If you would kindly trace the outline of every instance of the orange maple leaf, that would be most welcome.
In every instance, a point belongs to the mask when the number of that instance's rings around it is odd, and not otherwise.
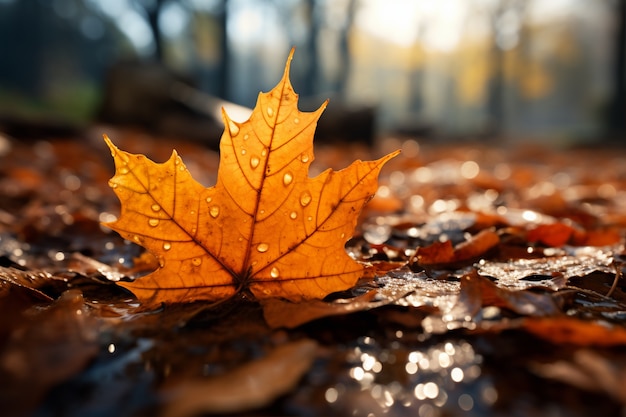
[[[115,161],[116,173],[109,183],[121,201],[121,214],[119,220],[106,224],[125,238],[146,248],[158,258],[160,267],[154,272],[131,283],[118,283],[130,290],[145,304],[224,299],[242,290],[249,290],[256,298],[283,297],[293,301],[323,297],[329,293],[351,288],[363,273],[363,266],[349,257],[343,247],[356,227],[358,214],[377,189],[377,177],[383,165],[399,152],[394,152],[378,160],[368,162],[356,161],[346,169],[336,172],[329,169],[314,178],[308,178],[308,170],[313,158],[313,136],[318,120],[326,105],[326,101],[316,112],[300,112],[297,107],[297,97],[288,78],[293,49],[287,62],[282,80],[269,93],[260,93],[254,110],[248,121],[239,124],[223,113],[225,128],[220,144],[220,162],[216,186],[207,188],[195,181],[176,152],[163,164],[154,163],[143,155],[121,151],[105,136]]]

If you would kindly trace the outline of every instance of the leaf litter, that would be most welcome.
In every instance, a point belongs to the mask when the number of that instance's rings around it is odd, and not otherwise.
[[[139,247],[97,226],[118,216],[115,196],[106,188],[111,167],[97,131],[86,140],[45,140],[27,144],[10,138],[10,150],[0,162],[0,257],[0,372],[5,390],[0,401],[8,415],[195,415],[205,413],[280,415],[481,415],[620,415],[626,406],[623,392],[626,297],[622,274],[624,259],[623,237],[626,170],[617,151],[567,149],[549,154],[542,148],[501,149],[482,145],[439,146],[389,139],[389,147],[405,151],[383,172],[379,193],[361,215],[355,236],[345,245],[348,255],[365,266],[363,278],[352,287],[319,299],[301,303],[273,298],[259,302],[242,293],[214,307],[200,301],[147,309],[116,282],[143,277],[159,264]],[[186,156],[187,168],[204,181],[216,170],[216,154],[197,145],[181,142],[177,146]],[[133,131],[118,131],[115,140],[127,150],[153,149],[151,157],[166,159],[165,146]],[[351,153],[317,153],[318,162],[350,160]],[[448,257],[429,258],[428,247],[444,243]],[[249,372],[264,388],[240,389]],[[233,394],[230,409],[222,409],[215,398]],[[277,382],[273,369],[289,368],[289,377]]]

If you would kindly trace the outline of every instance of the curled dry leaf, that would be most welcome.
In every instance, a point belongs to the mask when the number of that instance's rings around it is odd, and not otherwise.
[[[216,186],[207,188],[195,181],[176,152],[164,164],[156,164],[145,157],[121,151],[105,136],[115,161],[116,174],[109,182],[122,203],[121,218],[107,225],[127,239],[145,247],[158,258],[160,266],[155,272],[132,283],[118,283],[133,292],[145,305],[198,300],[216,300],[226,298],[242,290],[249,290],[256,298],[283,297],[294,301],[317,298],[352,287],[363,273],[363,266],[348,256],[343,247],[353,233],[361,209],[376,191],[378,174],[385,163],[399,152],[394,152],[378,160],[369,162],[356,161],[346,169],[336,172],[329,169],[314,178],[308,178],[308,169],[313,159],[313,134],[325,104],[314,112],[300,112],[297,107],[297,97],[288,78],[292,50],[282,80],[269,93],[261,93],[250,119],[243,123],[234,122],[223,112],[225,128],[220,145],[220,163]]]

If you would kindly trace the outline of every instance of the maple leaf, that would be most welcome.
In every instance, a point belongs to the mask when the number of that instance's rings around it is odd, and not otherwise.
[[[225,129],[220,142],[220,161],[216,186],[207,188],[195,181],[176,152],[164,164],[157,164],[142,155],[121,151],[105,136],[115,161],[116,173],[109,183],[121,201],[121,214],[118,220],[106,224],[125,238],[146,248],[158,258],[160,267],[154,272],[131,283],[118,283],[130,290],[145,304],[222,299],[247,289],[257,298],[282,297],[294,301],[317,298],[352,287],[363,273],[363,266],[348,256],[343,247],[353,232],[361,209],[376,191],[378,174],[384,164],[399,152],[395,152],[375,161],[356,161],[342,171],[327,170],[314,178],[308,178],[308,170],[313,158],[313,137],[317,122],[326,105],[313,112],[300,112],[297,107],[297,96],[288,78],[293,49],[287,61],[282,79],[276,87],[267,93],[260,93],[255,108],[248,121],[241,123],[234,121],[223,111]]]

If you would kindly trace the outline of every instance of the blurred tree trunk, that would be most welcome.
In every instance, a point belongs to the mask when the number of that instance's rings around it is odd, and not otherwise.
[[[304,74],[304,82],[301,87],[301,93],[305,98],[315,94],[319,75],[319,59],[318,40],[320,29],[320,15],[316,6],[317,0],[305,0],[305,9],[309,26],[309,30],[304,51],[308,62]]]
[[[336,82],[336,91],[340,93],[345,99],[347,92],[347,87],[351,64],[351,60],[352,58],[349,47],[349,36],[353,26],[355,13],[356,13],[356,0],[349,0],[346,12],[345,26],[340,34],[339,47],[339,53],[340,67],[339,76]]]
[[[139,3],[144,10],[146,15],[146,19],[151,29],[153,36],[155,48],[154,55],[155,60],[160,63],[163,63],[163,39],[159,24],[159,17],[165,0],[154,0],[149,2],[141,1]]]
[[[0,77],[10,81],[14,90],[25,92],[32,97],[38,97],[42,92],[44,64],[43,59],[44,41],[46,29],[46,12],[40,2],[33,0],[21,0],[14,3],[0,19],[0,56],[2,60],[0,67]]]
[[[217,18],[218,26],[220,31],[219,48],[221,56],[219,66],[217,72],[217,76],[219,81],[217,95],[223,99],[228,100],[232,100],[229,89],[230,77],[230,60],[228,36],[227,30],[228,14],[228,9],[227,0],[221,0],[221,4],[217,12]]]
[[[609,126],[611,135],[619,137],[626,133],[626,37],[626,0],[618,0],[616,7],[617,20],[616,25],[614,61],[614,76],[613,96],[611,102]]]
[[[491,17],[491,22],[493,38],[490,58],[492,71],[488,86],[487,107],[487,113],[489,117],[488,126],[488,132],[494,136],[501,136],[504,130],[506,114],[506,102],[505,67],[506,51],[503,45],[504,40],[503,37],[504,18],[507,13],[514,13],[518,15],[520,23],[523,20],[523,15],[526,4],[523,0],[500,0],[496,5]],[[518,29],[518,35],[517,48],[522,42],[522,32],[523,22]]]

